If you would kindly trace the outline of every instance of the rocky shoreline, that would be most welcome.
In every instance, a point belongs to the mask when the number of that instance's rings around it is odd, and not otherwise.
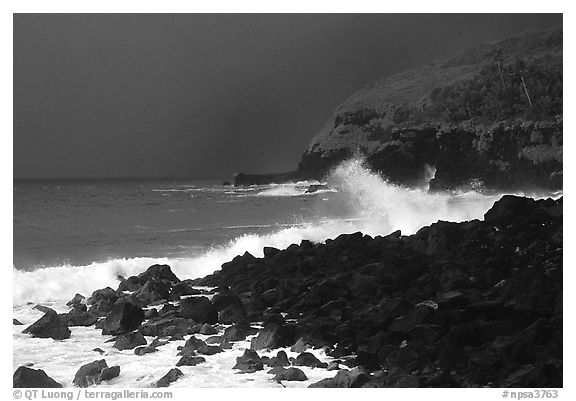
[[[302,367],[334,371],[333,377],[309,383],[309,387],[562,387],[563,324],[562,297],[563,199],[536,200],[505,195],[479,220],[457,223],[439,221],[407,237],[398,232],[373,238],[361,233],[345,234],[318,245],[305,240],[284,250],[265,248],[263,259],[246,253],[233,259],[212,275],[197,280],[179,280],[167,265],[154,265],[140,275],[122,279],[118,288],[99,289],[87,298],[79,294],[68,303],[69,313],[59,314],[49,308],[38,306],[45,316],[23,330],[32,336],[68,341],[71,326],[93,326],[111,339],[117,350],[134,350],[135,357],[144,358],[172,341],[184,342],[178,349],[179,362],[161,378],[154,385],[165,388],[185,375],[179,367],[203,364],[213,355],[228,351],[234,343],[250,339],[250,345],[229,369],[248,375],[265,369],[276,382],[309,380]],[[121,376],[121,366],[108,366],[104,358],[79,367],[72,383],[82,388]],[[13,387],[61,387],[42,370],[21,365],[14,374]],[[281,349],[272,357],[262,356],[262,351],[288,347],[298,355],[292,358]],[[309,351],[320,348],[331,358],[328,364]],[[145,337],[156,337],[149,343]]]

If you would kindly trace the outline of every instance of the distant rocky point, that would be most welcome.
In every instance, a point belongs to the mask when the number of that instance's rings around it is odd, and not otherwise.
[[[446,60],[395,75],[368,85],[347,99],[314,137],[301,159],[296,171],[278,174],[239,174],[233,183],[237,186],[288,182],[306,179],[322,179],[331,169],[344,160],[356,156],[364,157],[368,167],[380,173],[391,182],[407,186],[419,185],[424,177],[426,166],[434,166],[436,173],[430,184],[432,190],[452,189],[479,182],[487,188],[503,190],[537,188],[557,190],[562,188],[563,75],[562,66],[563,27],[555,27],[551,29],[527,32],[498,42],[483,44],[460,53]]]

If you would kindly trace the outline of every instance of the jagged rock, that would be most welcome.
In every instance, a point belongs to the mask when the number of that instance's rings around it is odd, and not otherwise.
[[[17,319],[13,318],[13,325],[23,325],[23,323],[22,323]]]
[[[263,364],[257,352],[251,349],[247,349],[241,357],[236,357],[236,363],[233,369],[237,369],[241,371],[240,373],[253,373],[260,370],[263,370]]]
[[[194,320],[201,323],[206,323],[213,324],[218,322],[218,312],[210,300],[206,297],[192,297],[181,300],[178,310],[178,313],[181,317]]]
[[[43,370],[39,369],[32,369],[24,366],[20,366],[13,374],[13,388],[62,388],[63,386],[48,376]]]
[[[147,344],[146,340],[142,334],[138,332],[128,333],[122,334],[117,337],[113,347],[119,350],[133,349],[138,346]]]
[[[153,280],[157,281],[164,280],[176,284],[180,282],[180,280],[171,270],[170,266],[166,265],[160,265],[156,264],[149,267],[145,272],[138,275],[138,278],[143,282]]]
[[[360,387],[369,380],[369,376],[363,371],[360,369],[356,368],[350,371],[344,370],[339,370],[334,378],[328,378],[312,384],[307,387],[314,388],[347,388]]]
[[[76,307],[69,312],[69,313],[65,315],[68,326],[89,326],[93,325],[98,321],[98,317],[90,312],[81,309],[86,309],[85,305],[79,304],[84,306],[84,308],[80,308]]]
[[[71,333],[66,323],[60,318],[56,312],[52,311],[48,311],[45,315],[21,332],[25,334],[30,334],[34,337],[47,338],[52,338],[56,340],[61,340],[69,338]]]
[[[273,380],[278,381],[304,381],[308,380],[308,378],[303,371],[297,368],[292,367],[278,373],[274,376]]]
[[[173,368],[164,376],[155,383],[154,386],[159,388],[162,387],[167,387],[173,382],[174,382],[184,375],[179,369],[175,368]]]
[[[312,354],[307,352],[301,352],[296,359],[293,364],[296,366],[307,366],[315,368],[325,368],[327,367],[327,363],[323,363],[319,360]]]
[[[74,297],[69,301],[65,304],[68,306],[73,307],[77,305],[86,303],[86,298],[82,295],[78,293],[76,293]]]
[[[252,335],[257,333],[258,331],[257,329],[253,328],[246,324],[236,324],[227,328],[224,332],[221,338],[221,344],[232,342],[242,341],[246,339],[247,336]]]
[[[113,379],[119,376],[120,372],[120,366],[115,365],[109,368],[103,368],[101,372],[98,381],[99,383],[103,381],[108,381]]]
[[[210,335],[217,334],[218,332],[214,327],[207,323],[203,324],[199,332],[201,334],[206,335]]]
[[[101,360],[98,360],[81,366],[77,372],[73,380],[73,385],[80,387],[88,387],[92,385],[99,384],[100,380],[100,375],[103,370],[108,368],[105,359]]]
[[[288,346],[294,343],[294,333],[292,329],[285,325],[281,325],[276,323],[270,323],[262,328],[256,337],[251,340],[251,348],[255,350],[270,349],[278,348]]]
[[[184,356],[177,362],[176,366],[195,366],[201,363],[207,362],[206,361],[206,359],[202,357],[188,356]]]
[[[144,318],[144,313],[141,308],[129,302],[122,302],[124,303],[117,304],[107,316],[104,322],[103,334],[110,334],[114,335],[129,332],[138,329]]]
[[[281,367],[288,366],[290,365],[290,361],[288,359],[286,352],[281,350],[280,352],[279,350],[276,356],[269,359],[266,364],[273,368],[276,367]]]
[[[105,287],[107,288],[100,289],[93,292],[91,296],[87,300],[87,304],[92,305],[100,301],[105,301],[111,304],[113,304],[118,300],[120,296],[118,292],[109,287]]]
[[[154,346],[148,345],[150,346],[140,346],[135,348],[134,351],[135,355],[141,356],[146,354],[149,353],[153,353],[158,351],[156,347]]]
[[[203,345],[197,349],[197,352],[201,354],[208,355],[213,355],[224,351],[221,347],[217,346]]]

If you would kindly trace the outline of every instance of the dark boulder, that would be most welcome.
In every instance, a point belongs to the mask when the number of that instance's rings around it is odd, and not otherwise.
[[[113,346],[119,350],[133,349],[138,346],[145,345],[148,343],[142,334],[138,332],[132,332],[130,333],[126,333],[118,336]]]
[[[278,381],[304,381],[308,380],[308,378],[303,371],[297,368],[292,367],[278,373],[274,376],[273,380]]]
[[[47,313],[42,317],[31,325],[26,328],[22,333],[26,334],[30,334],[34,337],[47,338],[52,338],[56,340],[61,340],[69,338],[71,333],[66,323],[60,318],[56,312],[52,311]]]
[[[183,356],[176,364],[176,366],[195,366],[201,363],[207,362],[205,361],[207,360],[203,357],[187,356]]]
[[[77,305],[81,304],[86,302],[86,298],[82,295],[78,293],[76,293],[74,297],[69,301],[66,304],[67,306],[74,307]]]
[[[158,387],[159,388],[163,387],[167,387],[173,382],[174,382],[184,375],[179,369],[175,368],[173,368],[165,375],[154,384],[154,387]]]
[[[103,370],[108,368],[105,360],[98,360],[81,366],[77,372],[73,380],[73,385],[80,387],[88,387],[92,385],[99,384],[100,380],[100,375]]]
[[[270,323],[262,328],[258,333],[258,335],[251,340],[251,348],[255,350],[271,349],[289,346],[294,343],[294,330],[290,327],[286,325],[282,325],[275,323]]]
[[[327,363],[323,363],[319,360],[312,354],[307,352],[302,352],[304,353],[299,354],[295,361],[292,363],[296,366],[306,366],[316,368],[325,368],[327,367]]]
[[[104,317],[108,315],[113,309],[115,304],[106,300],[99,300],[92,304],[88,311],[89,312],[99,317]]]
[[[259,331],[258,330],[249,326],[248,324],[236,324],[227,328],[224,332],[221,338],[221,344],[232,342],[242,341],[246,339],[247,336],[255,334]]]
[[[274,368],[275,367],[281,367],[288,366],[290,365],[290,361],[288,359],[286,352],[281,350],[280,352],[279,350],[276,356],[271,358],[267,361],[267,365]]]
[[[194,297],[183,299],[180,303],[178,310],[178,313],[181,317],[194,320],[201,323],[206,323],[213,324],[218,322],[218,312],[210,300],[206,297]]]
[[[355,388],[360,387],[370,379],[370,376],[362,370],[358,368],[354,368],[354,369],[350,371],[344,370],[339,370],[334,378],[328,378],[312,384],[307,387],[314,388]]]
[[[204,355],[213,355],[218,353],[223,352],[223,350],[220,346],[216,346],[204,345],[197,349],[197,352]]]
[[[217,334],[218,332],[213,326],[207,323],[204,323],[200,329],[199,334],[206,335],[210,335]]]
[[[144,355],[148,353],[153,353],[158,351],[156,347],[154,346],[151,345],[147,346],[140,346],[135,348],[134,350],[134,354],[140,356]]]
[[[236,363],[233,369],[237,369],[241,371],[240,373],[253,373],[260,370],[263,370],[263,364],[257,352],[252,349],[247,349],[241,357],[236,357]]]
[[[63,386],[48,376],[43,370],[39,369],[38,370],[29,368],[27,367],[21,366],[13,373],[13,388],[62,388]]]
[[[22,323],[18,320],[14,318],[13,319],[13,325],[23,325],[23,323]]]
[[[138,328],[144,319],[144,313],[141,308],[129,302],[122,302],[124,303],[117,304],[107,316],[104,322],[103,334],[112,334],[112,335],[129,332],[138,329]]]
[[[86,311],[85,308],[86,308],[84,304],[79,304],[85,307],[84,308],[76,307],[69,312],[66,316],[66,319],[68,326],[89,326],[93,325],[97,322],[98,318],[96,315]]]
[[[109,368],[106,368],[102,369],[101,374],[100,372],[99,382],[104,381],[108,381],[113,379],[119,376],[120,372],[120,366],[115,365]]]
[[[173,286],[173,287],[169,294],[169,300],[179,300],[182,296],[199,295],[202,293],[200,290],[194,288],[190,285],[184,282],[180,282]]]
[[[166,265],[160,265],[156,264],[156,265],[151,266],[144,272],[138,275],[138,278],[143,282],[154,280],[154,281],[158,281],[165,280],[174,284],[179,283],[180,279],[172,272],[170,266]]]
[[[100,301],[106,301],[109,303],[113,304],[119,299],[122,294],[116,291],[109,287],[105,287],[107,288],[100,289],[93,292],[91,296],[87,300],[87,304],[92,305]]]

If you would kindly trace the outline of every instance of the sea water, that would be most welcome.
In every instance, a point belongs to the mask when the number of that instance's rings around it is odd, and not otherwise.
[[[353,160],[340,165],[327,178],[328,189],[307,193],[308,186],[316,182],[234,188],[221,185],[220,180],[86,180],[64,181],[14,181],[14,227],[13,316],[25,325],[14,327],[14,369],[25,364],[44,369],[51,377],[69,387],[75,373],[82,364],[105,358],[109,366],[121,365],[121,375],[103,386],[147,387],[166,373],[178,360],[176,347],[185,343],[176,341],[160,347],[156,353],[136,356],[132,350],[118,351],[103,341],[108,338],[92,327],[71,327],[72,337],[64,341],[31,338],[20,331],[43,315],[32,307],[39,302],[60,312],[69,311],[64,304],[78,292],[88,297],[94,290],[108,286],[118,288],[118,274],[126,277],[140,273],[154,263],[167,263],[180,279],[201,277],[219,269],[221,264],[247,251],[260,258],[264,246],[285,248],[304,239],[320,242],[343,233],[361,232],[371,235],[384,235],[399,229],[406,235],[438,220],[457,221],[480,219],[502,194],[487,195],[474,192],[428,193],[426,188],[408,189],[392,185],[364,168],[361,161]],[[194,367],[180,367],[186,375],[172,386],[232,387],[237,386],[280,387],[264,372],[247,375],[236,374],[231,368],[250,342],[235,343],[233,350],[207,357],[207,362]],[[324,377],[332,377],[334,372],[303,367],[310,380],[306,382],[289,382],[287,386],[305,386]],[[322,361],[331,360],[320,350],[313,350]],[[98,346],[106,352],[102,357],[91,350]]]

